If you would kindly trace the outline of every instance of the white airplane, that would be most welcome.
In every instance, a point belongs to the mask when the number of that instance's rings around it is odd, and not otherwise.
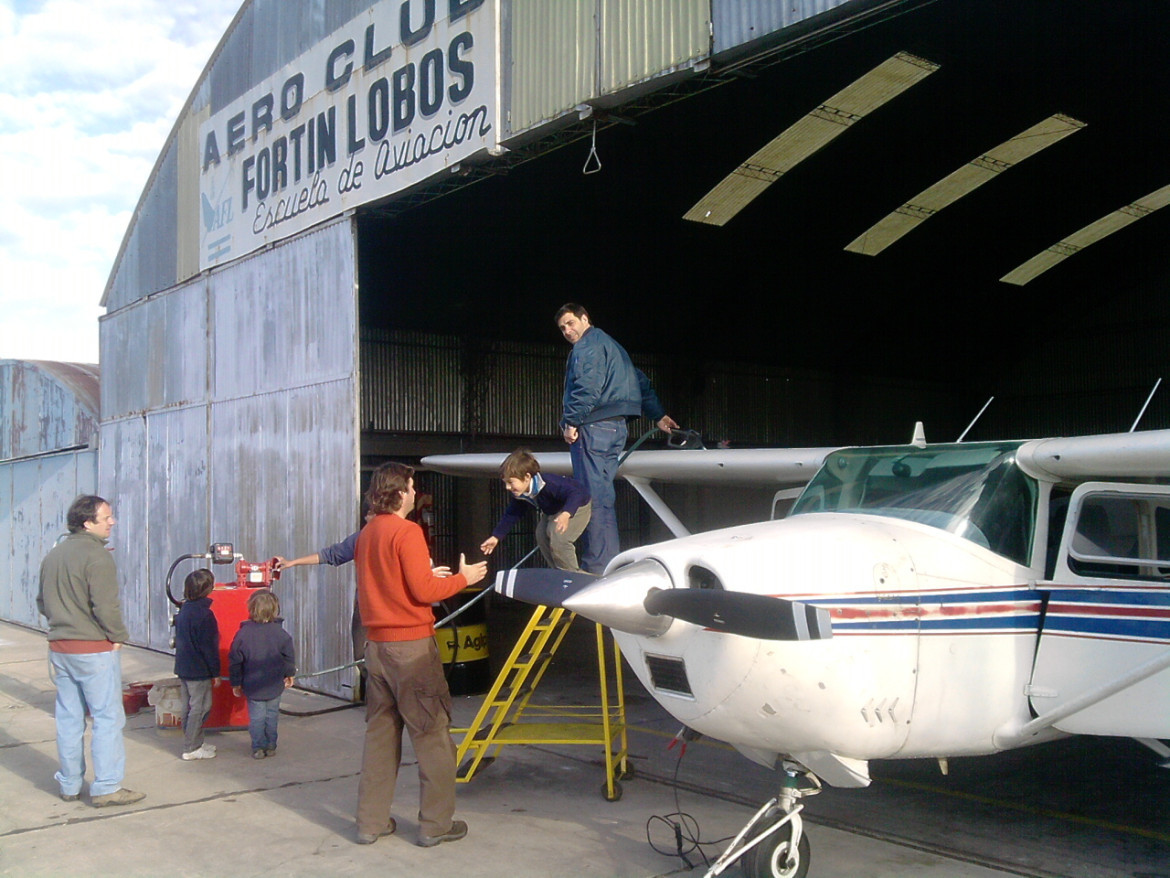
[[[797,801],[821,786],[865,787],[870,759],[936,758],[945,773],[948,757],[996,753],[1076,733],[1134,737],[1167,759],[1170,734],[1170,430],[1026,441],[926,444],[919,429],[912,445],[829,449],[652,451],[631,453],[620,471],[655,507],[662,506],[649,480],[726,485],[805,485],[788,517],[692,535],[669,513],[663,518],[678,538],[620,553],[602,577],[535,570],[502,573],[496,589],[532,603],[559,605],[610,627],[630,666],[654,699],[689,729],[733,744],[745,756],[769,768],[783,767],[780,794],[761,809],[707,874],[716,875],[741,856],[747,876],[803,876],[810,858]],[[424,466],[455,475],[495,475],[503,454],[425,457]],[[543,469],[569,472],[568,454],[538,455]]]

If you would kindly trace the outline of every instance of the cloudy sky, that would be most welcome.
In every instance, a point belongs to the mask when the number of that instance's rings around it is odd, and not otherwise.
[[[0,0],[0,358],[98,362],[98,305],[128,222],[165,140],[208,59],[243,0]]]

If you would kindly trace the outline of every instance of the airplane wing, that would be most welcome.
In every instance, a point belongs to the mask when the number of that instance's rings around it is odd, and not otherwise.
[[[1029,474],[1048,481],[1082,481],[1094,479],[1158,477],[1170,476],[1170,429],[1138,432],[1033,440],[1023,444],[1017,451],[1017,462]]]
[[[754,486],[795,487],[808,482],[833,448],[740,449],[683,449],[636,451],[630,454],[619,469],[618,476],[666,483],[721,486]],[[431,455],[422,459],[423,467],[446,474],[460,476],[498,477],[500,466],[506,456],[502,453]],[[543,470],[562,475],[571,475],[572,467],[568,452],[534,453]]]

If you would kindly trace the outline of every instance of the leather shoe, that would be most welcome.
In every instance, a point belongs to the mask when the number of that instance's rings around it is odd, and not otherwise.
[[[396,830],[396,821],[391,817],[387,828],[376,834],[369,834],[358,832],[356,835],[356,843],[366,845],[376,842],[378,838],[394,834]]]
[[[419,846],[429,847],[450,841],[456,841],[466,836],[468,831],[468,827],[465,821],[458,820],[454,820],[448,832],[438,836],[424,836],[420,834],[418,841]]]
[[[122,788],[110,794],[96,796],[92,797],[92,803],[94,807],[103,807],[121,805],[129,805],[140,801],[145,798],[145,793],[133,791],[125,788]]]

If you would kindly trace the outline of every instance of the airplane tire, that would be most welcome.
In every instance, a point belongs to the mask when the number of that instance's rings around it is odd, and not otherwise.
[[[802,834],[796,851],[795,860],[790,860],[789,853],[791,847],[792,827],[788,825],[765,840],[746,854],[743,859],[742,868],[746,878],[804,878],[808,872],[810,860],[810,843],[806,834]]]

